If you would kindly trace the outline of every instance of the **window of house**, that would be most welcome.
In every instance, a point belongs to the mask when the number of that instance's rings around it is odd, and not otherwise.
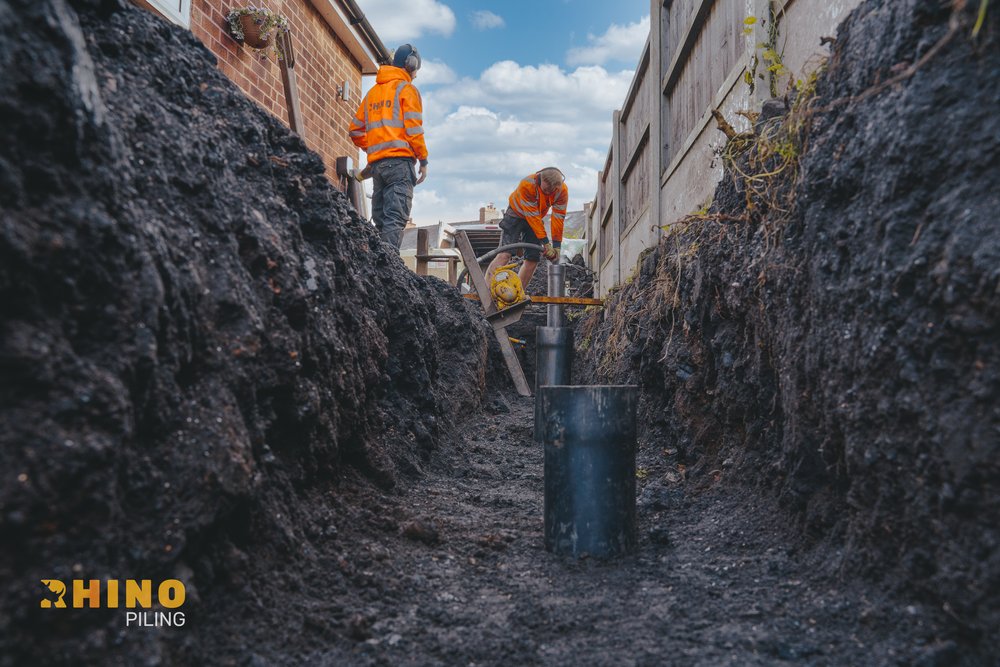
[[[186,28],[190,28],[190,8],[191,0],[146,0],[150,5],[174,23]]]

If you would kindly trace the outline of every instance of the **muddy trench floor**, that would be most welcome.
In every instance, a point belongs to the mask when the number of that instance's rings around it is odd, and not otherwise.
[[[696,490],[667,473],[655,443],[641,445],[637,465],[645,473],[638,490],[639,548],[634,555],[612,562],[554,556],[543,549],[543,449],[531,439],[533,399],[513,398],[466,422],[455,444],[438,453],[435,465],[404,490],[389,495],[359,486],[340,496],[338,532],[317,562],[333,563],[345,574],[333,588],[320,575],[304,590],[278,593],[288,600],[261,601],[243,613],[274,629],[266,641],[250,643],[237,627],[203,640],[220,646],[217,654],[227,664],[432,665],[945,665],[962,656],[959,645],[948,638],[948,619],[939,611],[829,567],[835,555],[817,547],[798,549],[790,520],[776,505],[764,502],[755,494],[722,484]]]

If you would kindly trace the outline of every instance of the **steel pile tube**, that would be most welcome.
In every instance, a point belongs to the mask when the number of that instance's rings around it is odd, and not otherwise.
[[[571,373],[573,350],[573,330],[568,327],[536,327],[535,345],[536,349],[535,400],[534,413],[534,441],[542,442],[542,417],[540,391],[543,386],[571,384]]]
[[[548,296],[561,297],[565,296],[565,282],[563,265],[559,263],[548,265],[547,273],[548,279]],[[563,324],[562,318],[563,306],[557,304],[547,305],[547,327],[561,327]]]
[[[630,385],[609,386],[547,386],[540,389],[543,416],[544,468],[544,540],[546,549],[557,554],[578,557],[586,555],[605,558],[623,556],[635,550],[637,543],[635,461],[638,387]]]

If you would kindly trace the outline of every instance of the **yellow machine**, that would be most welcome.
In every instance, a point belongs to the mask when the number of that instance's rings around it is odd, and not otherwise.
[[[496,270],[490,286],[491,294],[498,310],[504,309],[526,299],[526,294],[515,269],[518,264],[514,263],[500,267]]]

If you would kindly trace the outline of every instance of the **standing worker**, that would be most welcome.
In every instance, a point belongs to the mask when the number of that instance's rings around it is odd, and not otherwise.
[[[420,55],[412,45],[404,44],[395,50],[392,65],[381,65],[378,71],[375,85],[363,99],[350,126],[350,135],[353,142],[367,152],[368,166],[364,169],[371,172],[373,179],[372,216],[382,240],[399,250],[403,231],[410,215],[414,186],[424,181],[427,175],[428,153],[423,135],[422,118],[422,102],[419,92],[412,83],[421,64]],[[414,171],[414,160],[419,160],[419,178]]]
[[[524,178],[509,198],[509,205],[500,224],[502,232],[500,246],[519,242],[537,244],[538,249],[525,249],[524,261],[518,273],[521,285],[526,290],[542,254],[552,263],[558,262],[568,201],[568,191],[563,173],[556,167],[547,167]],[[500,252],[491,263],[487,271],[487,278],[492,282],[497,269],[508,264],[511,258],[511,252]],[[551,207],[551,240],[546,232],[542,219]]]

